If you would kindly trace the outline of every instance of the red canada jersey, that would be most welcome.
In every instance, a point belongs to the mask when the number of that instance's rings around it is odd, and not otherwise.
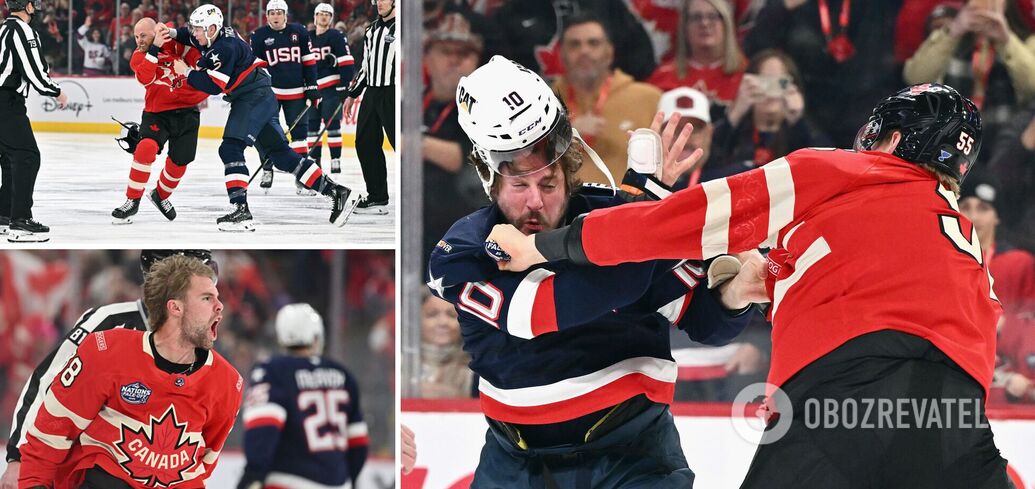
[[[134,50],[130,63],[137,80],[146,88],[144,111],[154,113],[196,106],[208,97],[208,94],[188,85],[184,76],[176,74],[173,67],[174,60],[183,59],[188,66],[195,67],[200,55],[198,51],[189,46],[175,42],[167,42],[160,48],[153,44],[146,53],[138,50]]]
[[[158,368],[149,332],[124,329],[114,329],[88,335],[51,385],[23,445],[19,488],[28,488],[38,485],[60,489],[78,488],[87,470],[95,466],[137,488],[168,488],[201,489],[213,471],[226,438],[235,420],[241,402],[243,379],[229,363],[213,350],[209,351],[206,363],[188,374],[172,374]]]
[[[767,289],[772,303],[770,310],[773,348],[769,382],[779,386],[807,365],[857,336],[887,328],[926,338],[957,363],[987,390],[992,379],[996,344],[996,322],[1001,312],[973,225],[959,212],[956,196],[927,171],[890,154],[839,150],[802,149],[754,170],[685,189],[657,202],[631,204],[592,212],[583,220],[582,243],[587,259],[599,265],[664,258],[704,259],[761,247],[769,248]]]
[[[730,105],[736,98],[744,72],[743,69],[728,75],[724,70],[721,63],[709,66],[704,66],[688,63],[685,77],[679,78],[675,62],[668,62],[659,66],[646,81],[664,91],[668,91],[680,87],[688,87],[693,88],[707,95],[713,104]]]

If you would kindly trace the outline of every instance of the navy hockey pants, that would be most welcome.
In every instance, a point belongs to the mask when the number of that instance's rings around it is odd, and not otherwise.
[[[678,433],[668,406],[659,404],[649,408],[598,439],[582,445],[523,449],[513,444],[505,434],[492,427],[487,431],[486,440],[471,488],[475,489],[528,488],[542,489],[559,488],[581,489],[692,488],[695,475],[689,468],[682,451]]]
[[[277,169],[293,174],[304,186],[324,192],[326,181],[318,167],[312,168],[314,162],[291,150],[279,121],[278,113],[279,107],[269,83],[269,76],[258,70],[251,75],[255,78],[244,83],[226,98],[231,104],[219,152],[224,165],[227,190],[231,203],[246,203],[246,188],[249,175],[244,158],[244,147],[254,145],[263,159],[268,158]]]
[[[307,140],[309,114],[319,111],[317,107],[310,108],[304,117],[298,118],[306,109],[308,100],[303,99],[285,100],[278,100],[280,108],[283,112],[286,123],[291,130],[290,135],[290,146],[292,150],[301,155],[306,155],[309,150]],[[293,129],[290,125],[295,123]],[[294,122],[298,119],[297,123]]]

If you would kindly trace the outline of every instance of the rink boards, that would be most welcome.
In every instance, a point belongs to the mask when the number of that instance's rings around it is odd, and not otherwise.
[[[401,423],[407,425],[415,432],[418,454],[416,470],[401,479],[401,489],[467,489],[486,435],[487,425],[476,400],[434,401],[404,399],[402,403]],[[690,467],[696,474],[695,487],[723,489],[739,487],[755,451],[757,439],[747,440],[738,435],[731,422],[730,405],[680,403],[672,407],[682,446]],[[1029,457],[1031,440],[1035,440],[1035,409],[988,409],[988,414],[998,448],[1009,462],[1012,473],[1021,489],[1035,489],[1035,459]]]

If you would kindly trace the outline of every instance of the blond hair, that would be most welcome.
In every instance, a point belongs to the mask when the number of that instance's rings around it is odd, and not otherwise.
[[[152,332],[158,332],[168,319],[168,313],[166,307],[169,300],[184,300],[194,276],[206,277],[215,281],[215,272],[201,261],[196,258],[182,255],[175,255],[163,259],[153,265],[145,277],[143,288],[144,292],[144,304],[147,310],[149,326]]]
[[[704,0],[719,13],[724,29],[723,48],[723,72],[729,75],[743,70],[746,64],[746,58],[741,49],[736,37],[736,27],[734,23],[733,14],[726,0]],[[686,32],[688,17],[689,3],[693,0],[687,0],[681,3],[679,13],[679,28],[677,29],[676,62],[677,76],[681,79],[686,77],[690,55],[690,47]]]

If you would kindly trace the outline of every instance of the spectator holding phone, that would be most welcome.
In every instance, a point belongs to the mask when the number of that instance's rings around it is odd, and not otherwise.
[[[907,83],[941,82],[952,86],[974,101],[981,111],[985,141],[992,141],[1003,126],[1008,124],[1016,107],[1032,99],[1035,94],[1035,36],[1021,34],[1022,21],[1014,16],[1014,8],[1007,13],[1004,0],[970,0],[956,15],[954,19],[940,28],[933,29],[915,54],[905,63],[903,74]]]
[[[801,77],[795,64],[787,55],[777,50],[763,50],[751,59],[739,88],[737,98],[729,108],[727,118],[716,123],[714,129],[713,150],[714,156],[712,162],[703,171],[701,180],[705,181],[746,171],[802,148],[814,146],[831,146],[829,139],[813,130],[805,116],[805,98],[801,88]]]

